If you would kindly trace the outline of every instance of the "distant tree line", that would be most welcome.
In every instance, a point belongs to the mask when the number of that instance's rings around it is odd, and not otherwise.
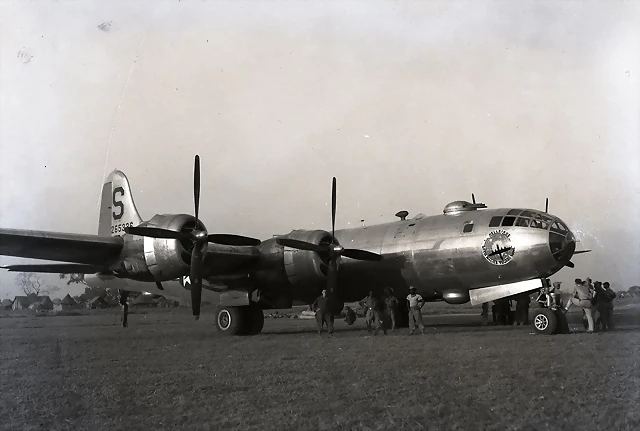
[[[73,297],[77,302],[86,302],[96,297],[100,297],[106,300],[118,301],[118,293],[117,289],[109,289],[89,286],[84,279],[84,274],[73,274],[61,273],[59,275],[60,279],[67,280],[67,285],[76,284],[82,284],[86,287],[84,293]],[[129,297],[133,299],[141,294],[138,292],[130,292]]]

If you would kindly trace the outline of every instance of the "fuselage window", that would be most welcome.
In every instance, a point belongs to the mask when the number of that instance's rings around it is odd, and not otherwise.
[[[515,217],[511,216],[505,216],[502,222],[502,226],[513,226],[515,219]]]
[[[517,226],[524,227],[528,227],[529,225],[529,219],[521,217],[520,216],[517,220],[515,225]]]
[[[496,217],[492,217],[489,224],[489,227],[495,227],[500,226],[500,222],[502,218],[502,216],[494,216]]]
[[[474,222],[468,222],[464,225],[463,232],[464,233],[468,233],[472,232],[474,224],[472,223]]]

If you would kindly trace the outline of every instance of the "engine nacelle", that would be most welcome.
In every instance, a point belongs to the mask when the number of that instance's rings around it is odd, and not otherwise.
[[[298,250],[280,246],[276,242],[276,238],[272,238],[263,242],[260,247],[261,255],[261,269],[254,274],[256,286],[260,288],[267,302],[290,303],[294,301],[309,303],[315,299],[326,285],[328,269],[328,256],[322,256],[315,252]],[[329,232],[322,230],[294,230],[289,235],[280,236],[316,244],[329,244],[332,240]]]
[[[449,290],[442,292],[442,296],[445,302],[449,304],[454,304],[458,305],[460,304],[464,304],[470,301],[469,291],[455,290]]]
[[[149,271],[155,280],[160,281],[172,280],[181,276],[189,272],[191,256],[193,245],[192,241],[180,241],[173,239],[161,239],[144,237],[144,259]],[[157,215],[147,222],[140,224],[140,226],[155,227],[186,233],[192,231],[196,226],[196,221],[194,217],[186,214],[181,214],[177,215]],[[198,229],[206,229],[200,221]]]

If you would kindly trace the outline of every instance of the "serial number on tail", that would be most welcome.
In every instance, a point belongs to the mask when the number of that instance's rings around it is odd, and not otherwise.
[[[111,226],[111,234],[125,232],[125,228],[134,226],[132,222],[128,222],[130,223],[125,223],[114,225]]]

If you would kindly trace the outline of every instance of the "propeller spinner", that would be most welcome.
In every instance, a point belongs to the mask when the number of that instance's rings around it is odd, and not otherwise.
[[[327,276],[327,290],[332,293],[335,293],[337,270],[337,263],[340,256],[345,256],[355,260],[372,261],[379,261],[383,259],[382,255],[358,249],[346,249],[337,243],[335,237],[336,192],[336,179],[334,176],[332,184],[332,222],[331,243],[324,245],[320,245],[298,240],[283,238],[279,238],[275,241],[280,245],[300,250],[311,251],[328,256],[329,266],[329,270]]]
[[[191,241],[193,245],[190,268],[191,294],[193,315],[197,321],[200,315],[200,311],[202,288],[202,267],[205,247],[208,242],[225,245],[238,246],[256,246],[262,243],[260,240],[242,236],[227,234],[208,234],[206,230],[198,230],[200,225],[198,216],[199,212],[200,184],[200,158],[196,154],[194,169],[194,199],[196,226],[191,232],[178,232],[160,228],[150,227],[130,227],[125,229],[126,233],[154,238],[167,239],[175,239],[181,241]]]

